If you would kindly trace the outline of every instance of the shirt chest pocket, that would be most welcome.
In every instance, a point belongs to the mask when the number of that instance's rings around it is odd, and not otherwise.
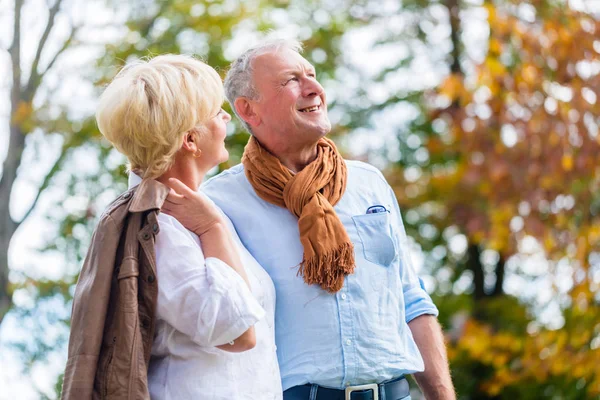
[[[391,228],[389,224],[389,212],[376,213],[353,216],[352,218],[357,231],[358,236],[362,245],[364,258],[369,261],[386,267],[389,266],[396,256],[396,250],[394,242],[391,236]]]

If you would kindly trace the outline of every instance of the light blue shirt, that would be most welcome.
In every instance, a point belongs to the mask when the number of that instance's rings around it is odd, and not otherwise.
[[[307,382],[340,389],[350,385],[380,382],[424,369],[423,362],[407,323],[421,314],[437,315],[437,309],[420,283],[409,256],[406,235],[395,195],[383,176],[376,168],[358,161],[346,161],[348,168],[348,181],[346,190],[335,210],[354,244],[356,265],[354,273],[346,277],[343,288],[337,294],[330,294],[316,285],[307,285],[297,273],[303,254],[296,217],[286,209],[269,203],[259,198],[246,178],[242,164],[238,165],[207,181],[201,188],[231,219],[244,245],[274,280],[276,292],[275,331],[278,357],[284,390]],[[389,212],[366,214],[367,208],[382,204]]]

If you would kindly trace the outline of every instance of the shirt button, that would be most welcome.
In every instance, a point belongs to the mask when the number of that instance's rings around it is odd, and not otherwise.
[[[352,341],[349,339],[347,339],[346,342],[347,345],[351,345]]]
[[[347,298],[347,295],[344,293],[341,294],[341,299],[344,300]]]
[[[350,382],[346,382],[345,385],[346,386],[350,386]]]
[[[153,283],[155,281],[155,277],[153,275],[149,275],[147,278],[147,282],[149,283]]]
[[[159,228],[158,224],[154,223],[152,227],[153,232],[156,233],[158,232],[158,228]]]

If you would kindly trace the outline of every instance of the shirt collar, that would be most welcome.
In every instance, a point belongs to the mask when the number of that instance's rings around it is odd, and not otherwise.
[[[129,189],[139,186],[134,192],[133,197],[128,208],[130,212],[144,212],[150,210],[161,208],[170,190],[167,186],[153,179],[143,179],[133,172],[129,173],[128,183]]]
[[[128,188],[130,189],[138,185],[142,182],[142,178],[138,175],[132,171],[129,172],[128,181]]]

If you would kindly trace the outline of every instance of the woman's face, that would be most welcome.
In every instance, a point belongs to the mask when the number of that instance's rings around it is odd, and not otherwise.
[[[210,120],[206,123],[199,138],[198,148],[201,150],[201,154],[198,160],[203,166],[209,169],[228,160],[229,154],[225,147],[226,127],[227,123],[231,120],[231,116],[227,112],[220,108],[220,111]]]

